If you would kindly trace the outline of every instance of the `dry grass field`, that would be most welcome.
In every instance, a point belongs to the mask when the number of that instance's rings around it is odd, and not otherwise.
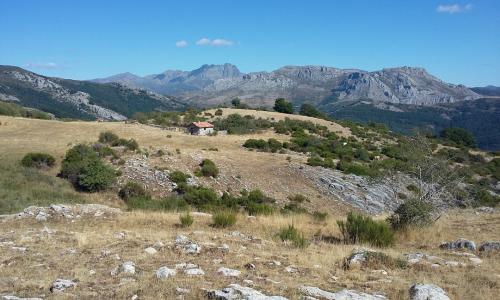
[[[279,215],[251,217],[240,215],[232,228],[220,229],[213,227],[210,216],[194,215],[194,224],[188,228],[180,227],[178,213],[124,212],[115,217],[51,218],[45,222],[32,219],[0,218],[0,294],[52,299],[130,299],[136,294],[140,299],[173,299],[180,296],[175,288],[186,288],[191,291],[178,299],[203,299],[203,289],[223,288],[232,283],[250,286],[268,295],[281,295],[291,299],[300,299],[299,286],[310,285],[334,292],[346,288],[369,293],[382,293],[389,299],[408,299],[408,290],[412,283],[431,283],[442,287],[452,299],[496,299],[500,292],[500,255],[475,253],[483,262],[478,266],[472,266],[469,257],[438,248],[441,242],[467,238],[477,243],[500,240],[500,214],[497,209],[490,213],[477,212],[471,209],[449,211],[429,228],[399,233],[394,247],[378,249],[394,258],[404,258],[404,254],[420,252],[442,258],[441,267],[432,267],[428,264],[419,264],[403,268],[382,265],[351,269],[343,268],[344,259],[355,249],[364,246],[328,243],[317,236],[340,236],[336,222],[352,209],[341,201],[320,193],[308,179],[293,171],[289,164],[305,163],[306,157],[300,154],[284,154],[249,151],[240,146],[249,138],[276,138],[283,141],[289,138],[269,131],[251,135],[190,136],[182,132],[168,131],[146,125],[115,122],[64,122],[5,117],[0,116],[0,141],[0,183],[7,191],[0,191],[0,207],[7,212],[17,212],[26,202],[41,205],[57,202],[76,202],[99,203],[124,209],[124,203],[116,196],[116,189],[105,193],[89,194],[75,192],[67,182],[55,177],[64,154],[74,144],[95,142],[100,132],[110,130],[124,138],[137,139],[143,153],[152,154],[147,158],[142,154],[125,154],[124,159],[143,159],[152,167],[192,173],[202,158],[210,158],[221,170],[219,178],[200,178],[200,182],[219,191],[258,188],[283,203],[288,196],[300,193],[311,199],[305,206],[313,211],[326,211],[330,216],[324,221],[317,221],[309,215]],[[36,151],[48,153],[58,158],[55,169],[34,174],[19,171],[18,162],[25,153]],[[172,268],[182,262],[195,264],[205,271],[204,276],[187,276],[179,269],[176,276],[162,280],[156,278],[155,271],[162,266]],[[298,228],[311,243],[306,249],[299,249],[278,239],[276,235],[280,229],[292,224]],[[202,247],[200,254],[187,254],[175,247],[175,237],[182,233]],[[62,293],[51,293],[49,287],[58,277],[77,281],[77,286]],[[133,261],[136,265],[136,274],[111,276],[111,271],[125,261]],[[220,266],[242,271],[238,278],[224,277],[216,272]],[[269,112],[243,111],[258,117],[280,119],[285,115]],[[350,135],[349,130],[331,122],[316,120],[343,135]],[[6,198],[21,203],[9,209],[1,205]],[[464,262],[464,267],[445,266],[444,261]],[[156,244],[158,252],[152,256],[143,250]],[[169,154],[160,157],[154,155],[159,149]],[[256,269],[246,269],[246,263],[253,263]],[[36,202],[40,195],[46,198],[46,202]],[[232,109],[224,109],[224,115],[232,113]],[[21,189],[30,184],[30,190]],[[231,234],[236,231],[244,235]]]
[[[0,159],[6,161],[20,160],[24,154],[35,151],[48,153],[56,157],[59,164],[68,148],[79,143],[89,143],[97,141],[100,132],[111,131],[122,137],[136,139],[142,149],[152,154],[159,150],[172,155],[159,158],[151,155],[148,161],[151,166],[192,173],[204,157],[213,160],[222,171],[218,179],[199,179],[203,183],[221,192],[228,190],[238,192],[245,188],[249,190],[258,188],[279,201],[284,202],[288,196],[300,193],[307,196],[312,200],[308,204],[310,209],[324,209],[329,212],[342,214],[349,210],[341,201],[320,193],[312,183],[288,166],[292,163],[301,163],[306,161],[307,157],[298,153],[283,154],[248,151],[241,146],[248,138],[258,138],[267,139],[272,137],[282,141],[290,138],[267,131],[257,134],[247,135],[192,136],[183,132],[169,131],[141,124],[126,124],[122,122],[66,122],[4,117],[0,117]],[[89,201],[118,206],[122,203],[113,194],[98,194],[94,195],[85,195]],[[348,134],[348,130],[335,123],[327,122],[340,132]],[[284,114],[253,111],[277,119]],[[300,116],[291,116],[295,118],[305,118],[321,122],[327,121]],[[56,166],[49,174],[55,175],[60,167]],[[209,151],[215,148],[219,151]]]
[[[314,234],[320,231],[324,234],[338,235],[334,217],[319,223],[306,215],[292,216],[274,216],[251,218],[240,216],[235,226],[226,230],[211,227],[211,218],[207,216],[195,216],[194,224],[189,228],[179,228],[178,213],[150,213],[132,212],[113,218],[88,218],[73,220],[62,219],[39,222],[27,220],[3,220],[0,229],[0,294],[14,294],[20,296],[39,296],[51,299],[95,298],[104,299],[130,299],[135,294],[141,299],[174,299],[177,287],[190,289],[184,299],[203,299],[203,289],[222,288],[232,283],[249,285],[269,295],[282,295],[292,299],[299,299],[298,286],[311,285],[330,291],[337,291],[345,288],[372,293],[382,293],[390,299],[408,299],[408,288],[415,282],[436,284],[446,290],[451,299],[495,299],[500,291],[500,267],[498,255],[481,256],[482,264],[478,266],[432,268],[428,265],[416,265],[402,269],[380,266],[346,270],[342,268],[343,260],[358,246],[331,244],[314,240]],[[449,213],[428,229],[409,232],[399,237],[395,247],[379,250],[395,258],[402,257],[404,253],[420,252],[468,264],[468,258],[437,247],[441,242],[463,237],[479,242],[497,238],[500,227],[499,214],[477,214],[470,210],[461,210]],[[278,240],[275,235],[281,227],[293,224],[313,241],[307,249],[297,249]],[[180,269],[175,277],[160,280],[155,277],[156,270],[162,266],[172,267],[183,262],[196,264],[205,271],[205,276],[186,276]],[[174,242],[177,234],[183,234],[203,247],[199,254],[186,254],[175,248]],[[48,287],[57,278],[77,280],[77,288],[67,290],[63,293],[50,294]],[[124,261],[133,261],[136,265],[136,274],[111,276],[110,272]],[[216,272],[220,266],[242,271],[238,278],[224,277]],[[164,244],[153,256],[143,250],[159,241]],[[230,234],[235,231],[254,238],[248,240]],[[10,242],[19,247],[27,247],[26,252],[11,249]],[[253,263],[257,268],[249,270],[244,267],[248,263]],[[295,270],[291,274],[285,269],[290,266]],[[219,249],[224,243],[228,246],[228,250]]]

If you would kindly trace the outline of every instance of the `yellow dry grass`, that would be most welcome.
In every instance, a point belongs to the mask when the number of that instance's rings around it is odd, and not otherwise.
[[[194,215],[195,221],[191,228],[179,228],[179,215],[174,213],[151,213],[136,212],[123,214],[117,218],[101,219],[54,220],[42,223],[28,220],[3,220],[0,229],[0,239],[4,244],[0,247],[0,294],[15,294],[19,296],[45,296],[51,299],[84,298],[106,298],[129,299],[136,294],[142,299],[172,299],[176,296],[175,287],[183,287],[191,290],[185,299],[199,299],[203,297],[202,288],[221,288],[233,283],[245,284],[242,280],[252,280],[255,288],[269,294],[279,294],[295,300],[300,297],[297,288],[301,285],[313,285],[329,291],[336,291],[345,288],[372,293],[381,292],[391,299],[407,299],[409,286],[416,282],[436,284],[446,290],[451,299],[494,299],[500,290],[499,265],[498,255],[482,256],[483,264],[478,267],[442,267],[435,269],[425,266],[415,266],[405,269],[385,269],[387,276],[369,268],[346,270],[342,268],[343,259],[359,246],[330,244],[314,240],[314,234],[319,230],[324,234],[338,235],[334,217],[318,223],[306,215],[288,216],[266,216],[250,218],[240,215],[234,228],[220,229],[211,227],[211,217]],[[456,256],[438,248],[441,241],[452,240],[461,237],[472,239],[479,243],[486,240],[498,239],[500,225],[498,213],[477,215],[472,210],[459,210],[446,215],[429,229],[412,231],[398,238],[398,242],[393,248],[380,250],[393,257],[402,257],[403,253],[422,252],[453,260],[467,262],[467,257]],[[206,272],[205,276],[188,277],[180,271],[175,277],[163,280],[155,279],[155,271],[162,266],[173,267],[182,261],[199,265]],[[281,227],[293,224],[313,242],[307,249],[297,249],[278,240],[275,235]],[[183,234],[202,245],[202,253],[195,255],[186,254],[175,248],[174,240],[177,234]],[[56,278],[74,279],[78,281],[76,289],[54,295],[47,290]],[[133,261],[137,266],[137,274],[130,276],[111,276],[110,271],[124,261]],[[221,266],[241,270],[243,274],[238,278],[227,278],[217,274],[217,270]],[[166,246],[153,256],[143,250],[158,241],[162,241]],[[228,234],[235,230],[254,238],[251,242]],[[4,243],[9,242],[28,248],[26,253],[17,252]],[[256,270],[248,270],[243,266],[248,263],[256,264]],[[298,271],[292,274],[285,271],[287,266],[294,266]],[[218,249],[223,243],[229,246],[228,253]],[[50,235],[43,231],[44,227],[56,231]],[[114,236],[119,232],[126,233],[123,239]],[[102,250],[109,250],[112,254],[102,255]],[[74,249],[76,253],[70,253],[69,249]],[[282,265],[272,264],[277,261]]]
[[[224,117],[230,114],[250,115],[256,118],[260,118],[278,121],[288,118],[295,120],[305,121],[309,121],[319,125],[326,126],[329,130],[338,134],[346,137],[351,135],[350,129],[342,126],[337,123],[330,121],[315,118],[306,116],[298,115],[285,114],[271,111],[263,111],[247,109],[221,108],[223,112],[222,117]],[[215,115],[215,111],[218,109],[210,109],[205,112]],[[214,119],[218,117],[219,116],[214,116]]]
[[[18,160],[27,152],[39,151],[55,155],[59,164],[68,148],[79,143],[89,143],[97,141],[100,132],[110,130],[124,138],[133,138],[137,140],[141,148],[152,154],[160,149],[173,155],[160,158],[150,157],[150,164],[157,167],[193,173],[202,158],[212,159],[221,170],[220,178],[216,179],[201,179],[202,183],[220,191],[228,191],[238,192],[242,190],[260,189],[280,202],[285,202],[288,195],[303,194],[310,198],[309,208],[315,210],[325,210],[331,213],[343,214],[350,209],[340,201],[320,193],[312,183],[289,167],[290,163],[304,163],[307,157],[298,153],[280,154],[249,151],[241,146],[248,138],[276,138],[282,141],[289,139],[288,136],[278,135],[269,130],[257,134],[243,135],[192,136],[183,132],[169,131],[154,127],[140,124],[126,124],[122,122],[87,122],[81,121],[67,122],[6,117],[0,115],[0,159]],[[108,194],[92,194],[90,202],[95,202],[119,205],[121,201]],[[254,111],[249,112],[270,114],[275,117],[285,114]],[[50,171],[52,175],[56,175],[59,166]],[[219,151],[208,151],[215,147]],[[310,118],[319,122],[327,121]],[[297,118],[309,118],[301,116],[293,116]],[[176,154],[177,148],[181,154]]]

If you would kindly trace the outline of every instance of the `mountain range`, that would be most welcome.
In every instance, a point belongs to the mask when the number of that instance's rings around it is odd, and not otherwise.
[[[447,83],[431,75],[425,69],[408,67],[391,68],[370,72],[354,69],[342,69],[320,66],[287,66],[271,72],[242,73],[233,64],[205,65],[193,71],[168,70],[162,73],[142,77],[129,73],[115,75],[107,78],[84,81],[73,80],[43,76],[14,66],[0,66],[0,100],[14,102],[26,107],[39,109],[61,118],[124,120],[137,112],[146,112],[156,110],[183,110],[190,106],[202,108],[229,104],[236,96],[251,107],[272,107],[276,98],[283,97],[292,102],[296,109],[303,103],[310,103],[333,118],[353,120],[364,123],[371,122],[384,123],[395,132],[408,133],[415,128],[424,128],[435,133],[447,127],[464,127],[474,134],[480,147],[493,150],[500,149],[500,137],[497,130],[500,125],[500,88],[492,86],[471,88]]]
[[[227,63],[222,65],[204,65],[197,69],[191,71],[169,70],[162,73],[142,77],[129,73],[125,73],[94,80],[92,82],[105,83],[116,82],[135,88],[140,88],[163,94],[173,95],[192,105],[205,107],[226,103],[236,97],[253,106],[271,106],[275,98],[283,97],[290,100],[297,105],[307,102],[321,106],[327,106],[333,102],[360,100],[388,103],[420,105],[433,105],[481,98],[481,95],[462,85],[449,84],[429,74],[425,69],[410,67],[390,68],[372,72],[355,69],[341,69],[323,66],[286,66],[271,72],[242,73],[236,66]]]
[[[51,113],[60,118],[94,119],[99,118],[111,120],[124,120],[131,116],[137,111],[168,110],[181,110],[185,106],[173,97],[161,95],[142,89],[133,89],[119,83],[100,84],[87,81],[70,80],[43,76],[14,66],[0,66],[0,100],[15,102],[23,106],[35,108]]]

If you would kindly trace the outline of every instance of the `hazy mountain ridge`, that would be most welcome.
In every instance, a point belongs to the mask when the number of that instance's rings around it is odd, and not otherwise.
[[[52,113],[59,117],[90,119],[100,118],[112,120],[123,120],[138,111],[149,111],[155,109],[173,109],[180,108],[184,106],[173,98],[141,89],[135,89],[119,83],[102,84],[90,82],[47,77],[13,66],[0,66],[0,100],[13,101],[48,112]]]
[[[368,100],[401,104],[431,105],[477,99],[481,96],[465,86],[446,83],[430,74],[423,68],[403,67],[383,69],[379,71],[370,72],[356,69],[341,69],[323,66],[285,66],[271,72],[261,72],[241,73],[236,66],[229,64],[223,65],[205,65],[193,71],[169,71],[159,74],[142,77],[135,77],[125,74],[94,80],[98,82],[118,82],[126,85],[148,89],[155,92],[175,95],[192,105],[209,106],[226,102],[237,96],[244,100],[248,99],[259,105],[270,105],[275,98],[284,97],[298,104],[306,101],[317,104],[336,101]]]

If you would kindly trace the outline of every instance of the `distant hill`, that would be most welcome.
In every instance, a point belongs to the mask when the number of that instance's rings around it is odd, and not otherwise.
[[[424,106],[406,105],[382,103],[375,104],[368,101],[355,101],[338,103],[324,108],[332,118],[357,121],[362,123],[373,122],[386,124],[393,131],[406,134],[411,133],[413,129],[425,129],[435,133],[439,133],[443,129],[447,127],[456,127],[465,128],[473,134],[478,144],[479,148],[489,150],[500,150],[500,133],[498,129],[500,126],[500,99],[485,98],[472,101],[465,101],[447,104],[443,104],[432,106]]]
[[[486,96],[493,96],[500,97],[500,87],[489,85],[490,86],[480,87],[475,87],[470,89],[477,93]]]
[[[0,100],[15,102],[21,105],[39,109],[53,114],[57,117],[63,117],[85,119],[93,119],[100,118],[112,120],[123,120],[139,111],[151,111],[157,109],[165,110],[182,109],[184,105],[172,97],[160,95],[141,89],[134,89],[118,83],[103,84],[85,81],[81,81],[47,77],[13,66],[0,66]]]
[[[178,96],[184,101],[192,105],[203,107],[229,102],[233,98],[238,97],[252,106],[270,106],[275,98],[282,97],[286,98],[298,105],[306,101],[317,105],[341,101],[364,100],[402,104],[428,105],[478,99],[480,95],[464,86],[446,83],[428,73],[425,69],[409,67],[390,68],[372,72],[354,69],[341,69],[323,66],[286,66],[271,72],[241,73],[236,66],[229,64],[221,65],[204,65],[196,70],[190,71],[169,70],[162,73],[142,77],[127,73],[94,80],[101,83],[117,82],[131,87],[148,89],[154,92]]]

